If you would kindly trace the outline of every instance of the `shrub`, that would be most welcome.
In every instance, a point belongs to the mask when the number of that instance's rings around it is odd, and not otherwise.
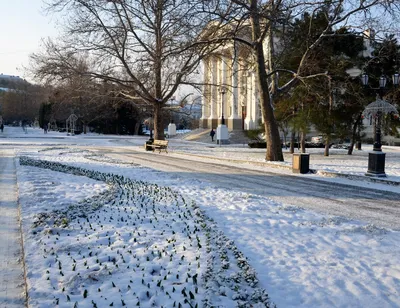
[[[248,143],[248,146],[251,148],[266,148],[267,146],[266,142],[258,141],[252,141]]]
[[[259,138],[259,134],[260,134],[264,131],[260,129],[253,129],[251,130],[244,131],[245,134],[249,139],[254,140],[258,140]]]

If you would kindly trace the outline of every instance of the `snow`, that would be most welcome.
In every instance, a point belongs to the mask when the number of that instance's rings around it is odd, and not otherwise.
[[[16,180],[15,172],[11,172],[14,166],[13,155],[13,150],[2,150],[0,153],[0,168],[1,172],[0,179],[0,190],[1,194],[0,203],[0,307],[9,307],[7,308],[21,307],[24,301],[23,274],[23,270],[20,257],[15,257],[21,255],[21,245],[19,245],[21,239],[18,216]]]
[[[348,218],[322,214],[297,206],[294,198],[287,203],[277,202],[267,196],[216,186],[204,181],[180,177],[178,183],[175,175],[142,166],[132,161],[120,160],[101,154],[99,149],[117,147],[143,152],[144,137],[89,135],[68,136],[54,132],[44,135],[42,130],[29,128],[25,135],[21,128],[6,127],[0,146],[4,148],[14,148],[17,153],[16,169],[23,230],[30,307],[72,307],[76,303],[81,307],[135,306],[139,303],[141,307],[173,307],[207,306],[234,307],[240,303],[246,306],[262,307],[267,301],[265,293],[279,307],[400,307],[400,232]],[[286,153],[284,163],[268,163],[264,161],[265,150],[247,148],[242,145],[214,145],[170,139],[169,155],[196,160],[218,160],[230,165],[292,174],[290,156]],[[369,145],[363,145],[363,149],[348,157],[345,150],[331,150],[331,156],[324,157],[320,149],[311,149],[310,167],[320,171],[316,174],[296,175],[303,177],[315,177],[323,180],[400,192],[399,186],[371,183],[365,175]],[[400,147],[383,147],[387,156],[386,165],[387,180],[400,183]],[[340,174],[357,176],[357,181],[336,176]]]

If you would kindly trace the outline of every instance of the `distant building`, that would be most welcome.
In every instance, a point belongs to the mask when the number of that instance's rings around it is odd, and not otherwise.
[[[198,127],[198,122],[202,115],[201,110],[202,110],[201,105],[201,96],[197,96],[190,100],[186,98],[185,100],[181,102],[173,98],[166,104],[167,108],[171,112],[169,121],[176,124],[178,129],[192,129]]]
[[[188,114],[192,119],[200,119],[202,115],[202,106],[201,104],[202,100],[201,96],[197,96],[190,102],[184,105],[182,109],[183,109],[184,113]]]
[[[0,73],[0,79],[15,79],[24,80],[18,76],[11,75],[7,75],[2,73]]]
[[[18,76],[10,75],[6,75],[2,73],[0,73],[0,92],[6,92],[16,88],[20,85],[24,83],[26,83],[26,81]]]
[[[366,58],[368,57],[372,58],[372,54],[374,50],[371,43],[375,38],[375,31],[372,29],[368,29],[363,32],[364,40],[364,44],[365,50],[364,48],[362,56]]]

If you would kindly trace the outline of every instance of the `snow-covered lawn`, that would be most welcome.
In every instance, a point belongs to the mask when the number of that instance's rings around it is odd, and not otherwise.
[[[266,197],[220,188],[194,179],[178,182],[168,174],[72,147],[57,146],[41,150],[21,150],[19,156],[30,158],[17,165],[21,208],[22,212],[30,303],[31,307],[72,307],[77,303],[78,307],[136,306],[143,307],[214,307],[252,307],[264,307],[268,302],[267,295],[279,307],[400,307],[400,232],[337,217],[320,215],[291,204],[279,204]]]
[[[21,157],[18,174],[25,247],[25,260],[27,267],[28,290],[30,307],[122,307],[235,307],[269,307],[268,294],[258,286],[258,281],[254,271],[238,248],[220,232],[213,220],[205,216],[193,201],[188,201],[179,193],[168,188],[140,181],[140,176],[133,180],[115,174],[89,170],[49,161]],[[45,152],[59,155],[63,152],[55,148]],[[86,154],[72,151],[72,154]],[[92,159],[96,155],[86,155]]]

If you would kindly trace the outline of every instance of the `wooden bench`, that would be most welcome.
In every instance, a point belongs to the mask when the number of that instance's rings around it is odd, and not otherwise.
[[[165,150],[166,153],[168,153],[167,149],[168,145],[168,140],[154,140],[152,144],[151,145],[147,145],[153,148],[153,153],[157,148],[159,151],[160,154],[162,150]]]

